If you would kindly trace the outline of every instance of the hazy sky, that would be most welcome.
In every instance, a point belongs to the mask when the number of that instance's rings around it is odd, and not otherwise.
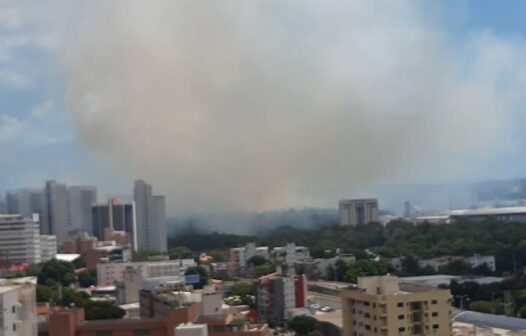
[[[526,97],[526,25],[521,14],[526,10],[524,1],[285,1],[281,0],[241,1],[75,1],[0,1],[0,191],[20,187],[42,186],[45,179],[55,179],[71,183],[96,184],[103,193],[130,194],[135,177],[153,182],[154,188],[168,197],[169,212],[192,211],[208,208],[258,210],[293,206],[334,205],[339,197],[366,195],[374,185],[420,182],[451,181],[521,177],[526,160],[522,150],[526,144],[524,132]]]

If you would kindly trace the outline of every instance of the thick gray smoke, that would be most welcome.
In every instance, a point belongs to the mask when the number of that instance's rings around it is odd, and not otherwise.
[[[99,1],[67,42],[66,66],[69,78],[69,102],[74,121],[83,139],[103,157],[115,160],[135,175],[151,181],[157,189],[168,195],[170,210],[237,209],[247,210],[333,204],[342,196],[356,196],[374,181],[403,181],[465,174],[466,162],[481,163],[486,149],[498,139],[501,144],[508,125],[503,117],[523,95],[520,90],[523,80],[507,81],[503,91],[502,74],[519,61],[512,43],[503,42],[489,33],[473,34],[460,49],[458,41],[451,41],[439,18],[429,15],[421,2],[403,1],[304,1],[262,0],[214,1],[189,0],[185,1]]]

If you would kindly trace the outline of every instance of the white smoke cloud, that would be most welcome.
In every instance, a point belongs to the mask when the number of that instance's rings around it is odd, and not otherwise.
[[[66,43],[66,66],[69,84],[68,100],[75,124],[83,140],[104,157],[119,162],[137,176],[152,182],[156,188],[166,194],[172,211],[222,208],[247,210],[304,205],[334,204],[341,196],[356,196],[375,181],[402,181],[461,175],[484,159],[488,148],[498,150],[509,145],[507,115],[514,113],[517,103],[524,101],[523,85],[526,72],[520,61],[525,55],[521,42],[504,40],[487,32],[474,33],[462,47],[449,39],[446,28],[437,20],[426,14],[426,8],[411,1],[291,1],[273,0],[193,1],[155,1],[97,2]]]

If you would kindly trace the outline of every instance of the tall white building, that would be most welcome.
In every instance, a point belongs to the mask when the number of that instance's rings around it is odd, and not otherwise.
[[[167,238],[166,225],[165,202],[164,196],[157,196],[152,194],[152,187],[141,180],[135,181],[134,192],[134,197],[136,209],[136,213],[138,240],[138,246],[140,250],[147,250],[164,252],[167,251]]]
[[[6,284],[0,285],[0,310],[1,314],[0,323],[0,336],[16,336],[37,335],[36,297],[34,285],[28,284],[16,285]]]
[[[68,213],[69,217],[68,224],[68,231],[84,231],[90,234],[92,233],[92,216],[91,207],[97,200],[97,191],[95,186],[71,186],[67,188],[68,196],[68,205],[69,209]]]
[[[33,216],[33,218],[25,218],[20,215],[0,215],[0,260],[12,263],[22,263],[26,262],[33,263],[41,262],[40,237],[40,230],[39,226],[38,215]]]
[[[341,200],[339,203],[339,210],[341,225],[361,225],[379,221],[378,206],[378,200],[374,198],[372,199],[353,199]]]

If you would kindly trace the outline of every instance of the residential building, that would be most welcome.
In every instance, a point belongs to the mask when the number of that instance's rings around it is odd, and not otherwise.
[[[166,252],[167,248],[166,216],[165,211],[165,200],[164,196],[152,195],[152,187],[141,180],[135,181],[134,192],[134,197],[136,209],[137,231],[138,238],[137,241],[139,250]]]
[[[144,289],[142,283],[139,298],[140,315],[136,318],[130,319],[86,321],[83,309],[65,309],[48,315],[47,320],[38,325],[38,336],[133,336],[146,335],[155,336],[196,335],[190,330],[186,330],[181,326],[187,326],[191,323],[206,326],[206,332],[200,328],[205,335],[216,336],[271,336],[270,329],[265,325],[254,325],[249,323],[246,317],[239,313],[235,314],[223,311],[221,305],[221,300],[216,300],[215,294],[204,291],[196,292],[186,292],[184,283],[176,288],[169,288],[163,291],[162,286],[145,286]],[[205,316],[209,311],[215,314]]]
[[[233,274],[241,274],[246,272],[248,264],[247,263],[252,257],[257,256],[261,256],[267,258],[269,257],[269,250],[267,246],[261,247],[256,247],[255,243],[251,242],[246,244],[246,246],[237,248],[230,248],[230,260]]]
[[[256,289],[256,303],[257,309],[262,318],[267,321],[276,323],[284,320],[288,311],[295,308],[301,308],[306,306],[306,279],[304,275],[294,275],[292,270],[285,265],[279,267],[278,272],[263,276],[259,278],[255,281]]]
[[[93,235],[99,240],[108,240],[104,234],[106,229],[111,229],[125,232],[130,235],[133,249],[137,251],[137,228],[135,208],[135,203],[132,201],[127,202],[118,200],[115,198],[110,198],[107,203],[100,204],[93,204],[91,207]]]
[[[464,258],[464,262],[468,263],[473,268],[484,266],[487,266],[489,270],[494,271],[495,273],[496,269],[495,257],[491,255],[486,256],[478,254],[474,254],[473,256]]]
[[[343,335],[368,336],[419,335],[450,336],[452,332],[451,321],[451,295],[448,289],[440,289],[424,286],[400,283],[398,278],[393,276],[376,276],[372,277],[358,277],[358,284],[341,290],[343,325]]]
[[[0,336],[16,336],[37,335],[36,297],[35,288],[33,284],[11,284],[7,282],[0,285],[0,310],[1,314],[0,323]]]
[[[453,262],[463,262],[468,264],[473,268],[480,267],[485,265],[490,270],[494,272],[496,269],[495,257],[490,255],[484,256],[479,254],[475,254],[471,257],[457,256],[445,256],[429,259],[419,260],[419,264],[421,268],[429,267],[438,272],[441,268],[446,266]]]
[[[192,258],[187,260],[174,260],[155,262],[101,262],[97,264],[97,278],[99,286],[106,286],[113,285],[117,282],[124,280],[124,272],[129,268],[136,269],[143,279],[148,278],[154,278],[168,276],[176,276],[183,275],[186,268],[190,265],[195,266],[195,262]]]
[[[97,189],[93,186],[71,186],[67,188],[68,198],[68,213],[69,217],[68,222],[69,225],[68,232],[83,231],[90,233],[92,232],[92,216],[91,207],[97,200]]]
[[[37,263],[41,261],[40,238],[39,220],[37,214],[30,218],[26,218],[20,215],[8,214],[10,215],[0,215],[0,260],[9,263]]]
[[[435,272],[440,270],[438,269],[445,267],[450,264],[452,260],[452,256],[441,256],[443,257],[439,257],[430,259],[419,260],[419,266],[422,268],[430,268],[434,270]]]
[[[56,236],[52,235],[40,235],[40,248],[41,262],[45,262],[50,260],[54,258],[57,253],[57,245]]]
[[[276,258],[279,262],[284,263],[288,265],[294,265],[303,262],[311,260],[311,257],[308,248],[303,246],[296,246],[295,243],[287,243],[286,246],[279,247],[275,247],[272,251],[272,253]]]
[[[351,199],[341,200],[339,203],[339,210],[341,225],[360,225],[367,224],[371,222],[379,222],[378,201],[375,197],[371,199]]]

